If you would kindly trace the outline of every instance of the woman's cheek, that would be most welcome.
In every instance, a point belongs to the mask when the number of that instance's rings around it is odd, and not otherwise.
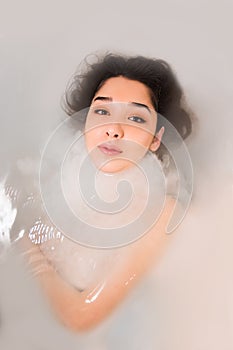
[[[95,128],[89,131],[86,131],[85,136],[85,140],[88,151],[90,151],[100,143],[101,143],[101,131],[97,129],[99,128]]]
[[[144,130],[139,130],[135,132],[134,133],[133,138],[131,134],[131,136],[130,139],[143,147],[147,149],[148,149],[153,139],[153,135],[150,133]]]

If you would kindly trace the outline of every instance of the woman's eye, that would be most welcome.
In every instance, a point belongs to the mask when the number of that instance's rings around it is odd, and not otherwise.
[[[145,123],[146,121],[146,120],[138,116],[132,116],[128,118],[128,119],[137,123]]]
[[[95,109],[95,111],[93,111],[97,114],[102,115],[110,115],[110,114],[107,110],[100,108],[99,109]]]

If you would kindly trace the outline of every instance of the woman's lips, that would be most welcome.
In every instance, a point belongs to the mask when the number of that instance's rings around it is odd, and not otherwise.
[[[107,155],[117,155],[123,152],[122,151],[122,150],[117,147],[117,146],[105,143],[106,144],[102,144],[97,147],[101,150],[100,151]]]

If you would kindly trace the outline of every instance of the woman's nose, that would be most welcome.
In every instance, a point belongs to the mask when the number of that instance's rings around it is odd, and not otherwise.
[[[116,138],[114,139],[122,138],[124,134],[124,133],[123,129],[121,125],[117,123],[109,125],[108,125],[106,129],[106,135],[110,138]]]

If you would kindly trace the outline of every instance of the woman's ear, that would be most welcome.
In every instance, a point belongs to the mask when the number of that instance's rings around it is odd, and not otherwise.
[[[155,152],[159,147],[160,146],[162,137],[164,133],[165,129],[166,128],[162,127],[161,128],[156,134],[154,137],[152,142],[149,148],[152,152]]]

